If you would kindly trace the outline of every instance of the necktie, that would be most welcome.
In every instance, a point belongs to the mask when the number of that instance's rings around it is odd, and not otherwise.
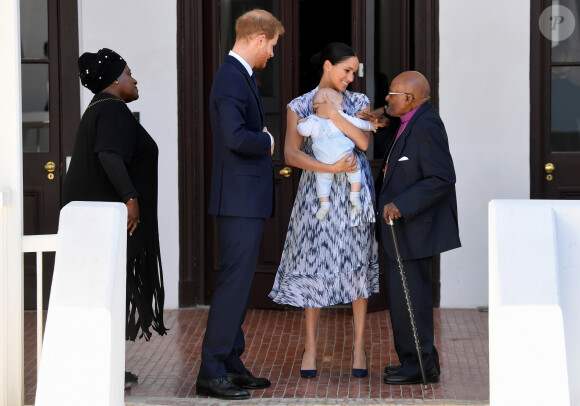
[[[254,74],[252,74],[251,77],[254,84],[256,91],[257,96],[258,94],[258,98],[261,110],[263,113],[264,109],[263,104],[261,99],[259,90],[257,84]]]
[[[255,78],[255,75],[253,74],[252,73],[251,77],[256,88],[257,89],[258,89],[257,82]]]

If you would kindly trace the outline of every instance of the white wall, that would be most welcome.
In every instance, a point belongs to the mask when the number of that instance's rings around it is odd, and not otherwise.
[[[492,199],[529,199],[529,139],[530,135],[529,84],[530,8],[528,1],[509,0],[440,0],[440,39],[439,93],[441,116],[445,124],[456,169],[460,234],[463,247],[442,255],[441,266],[441,307],[474,307],[488,304],[488,273],[487,204]]]
[[[179,247],[178,164],[177,89],[176,0],[125,0],[121,1],[105,0],[79,0],[79,55],[85,51],[94,52],[103,47],[111,48],[120,54],[128,63],[138,83],[140,98],[129,105],[131,110],[140,112],[140,122],[159,145],[159,224],[161,253],[164,273],[166,309],[178,308]],[[92,94],[81,86],[81,106],[82,112],[92,99]]]

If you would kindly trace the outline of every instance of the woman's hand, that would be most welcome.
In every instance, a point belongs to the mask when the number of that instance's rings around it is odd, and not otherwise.
[[[313,104],[313,108],[318,116],[322,118],[333,119],[338,113],[337,111],[329,100],[326,94],[323,95],[324,103]]]
[[[313,107],[316,111],[316,115],[323,118],[331,119],[338,129],[342,132],[355,143],[356,147],[363,151],[368,149],[370,142],[370,132],[364,132],[344,118],[334,107],[328,99],[326,95],[324,95],[325,103],[313,104]],[[368,105],[365,111],[370,111]]]
[[[341,172],[349,173],[353,173],[359,170],[357,166],[357,160],[354,154],[355,153],[351,153],[346,155],[338,161],[331,166],[332,170],[332,173],[343,173]]]
[[[134,198],[129,200],[125,203],[127,207],[128,212],[127,227],[128,232],[131,237],[137,227],[139,220],[139,208],[137,198]]]

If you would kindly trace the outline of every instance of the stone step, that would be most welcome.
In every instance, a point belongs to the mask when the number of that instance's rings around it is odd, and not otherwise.
[[[432,406],[489,406],[489,402],[485,401],[462,400],[444,400],[440,399],[434,400],[415,399],[403,400],[398,399],[354,398],[335,399],[315,398],[265,398],[231,401],[222,400],[210,398],[192,398],[188,399],[180,398],[136,398],[132,397],[130,401],[126,402],[124,406],[176,406],[231,405],[239,406],[268,405],[291,406],[298,405],[345,406],[349,405],[366,406],[384,405],[389,406],[419,405]]]

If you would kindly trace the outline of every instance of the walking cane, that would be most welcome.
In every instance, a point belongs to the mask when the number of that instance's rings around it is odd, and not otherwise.
[[[386,222],[391,226],[391,231],[393,239],[393,242],[398,264],[400,276],[403,288],[411,325],[413,335],[421,372],[424,389],[428,389],[426,374],[423,362],[419,339],[409,291],[407,284],[406,278],[398,244],[398,242],[395,231],[394,223],[391,217],[389,215],[389,221]]]

